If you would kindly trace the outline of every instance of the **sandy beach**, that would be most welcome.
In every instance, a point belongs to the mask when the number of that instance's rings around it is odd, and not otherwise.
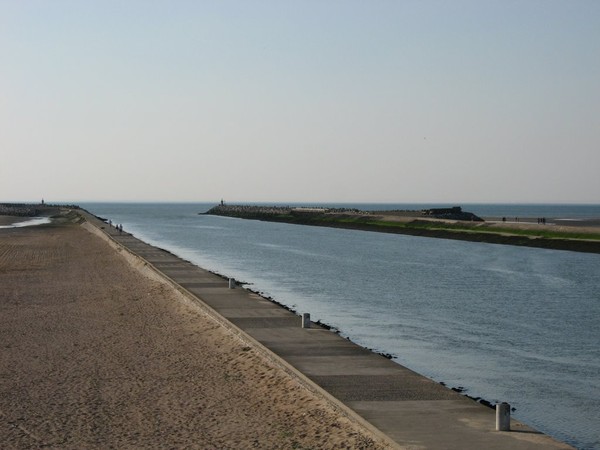
[[[52,448],[56,449],[159,448],[224,449],[260,448],[377,449],[386,447],[367,431],[337,413],[330,404],[311,393],[298,382],[238,339],[167,285],[147,278],[128,264],[122,256],[103,241],[76,224],[69,224],[0,229],[0,448],[7,449]]]

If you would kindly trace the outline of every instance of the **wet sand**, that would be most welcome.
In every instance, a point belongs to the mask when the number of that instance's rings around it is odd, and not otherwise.
[[[1,215],[0,213],[0,226],[6,226],[10,225],[27,220],[28,218],[24,217],[20,217],[7,215]]]
[[[153,448],[270,448],[304,448],[335,449],[386,448],[375,436],[337,413],[330,404],[312,394],[295,379],[275,366],[205,314],[168,285],[145,277],[127,263],[117,251],[77,224],[0,229],[0,447],[4,449],[25,449],[43,447],[58,449]]]

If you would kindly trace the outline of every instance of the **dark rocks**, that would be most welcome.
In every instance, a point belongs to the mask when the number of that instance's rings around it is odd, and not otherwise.
[[[434,208],[427,210],[423,210],[422,214],[429,217],[440,219],[452,220],[471,221],[483,222],[484,220],[472,213],[463,211],[460,206],[449,208]]]
[[[0,204],[0,215],[5,215],[21,217],[32,217],[36,216],[40,214],[40,210],[36,206],[32,205],[24,204]]]

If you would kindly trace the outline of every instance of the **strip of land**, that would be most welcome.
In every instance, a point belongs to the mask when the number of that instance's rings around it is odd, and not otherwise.
[[[490,218],[486,220],[464,220],[453,218],[452,214],[434,216],[418,211],[364,211],[340,209],[283,207],[235,205],[217,205],[205,214],[218,215],[248,219],[359,230],[468,241],[594,253],[600,253],[600,221],[566,222],[570,225],[564,225],[564,221],[541,218],[516,218],[512,221],[505,218]]]
[[[224,449],[259,448],[380,449],[388,447],[369,431],[341,415],[327,402],[312,393],[303,385],[182,296],[180,292],[158,278],[149,279],[123,257],[125,250],[118,251],[78,224],[78,215],[71,214],[59,224],[0,230],[0,448],[5,449],[50,448],[55,449],[157,448]]]

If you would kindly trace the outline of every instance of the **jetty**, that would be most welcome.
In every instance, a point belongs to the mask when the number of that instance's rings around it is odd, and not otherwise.
[[[437,208],[415,211],[362,211],[357,209],[339,208],[242,205],[231,205],[222,203],[201,214],[233,217],[243,219],[267,221],[294,224],[348,229],[467,241],[593,253],[600,253],[600,228],[595,221],[588,227],[580,226],[576,227],[560,225],[549,221],[529,218],[511,223],[504,218],[487,221],[469,212],[463,211],[461,207]]]

